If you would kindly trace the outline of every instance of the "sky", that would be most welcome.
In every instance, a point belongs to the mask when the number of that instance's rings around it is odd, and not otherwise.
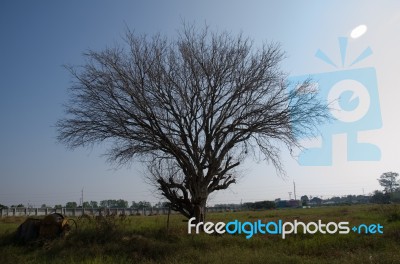
[[[340,86],[356,82],[362,87],[352,93],[358,96],[340,105],[346,115],[353,111],[363,123],[340,122],[327,129],[321,140],[303,141],[305,147],[318,146],[332,139],[332,148],[319,157],[333,156],[330,164],[321,166],[316,159],[300,160],[300,150],[293,155],[282,149],[282,158],[287,177],[279,177],[272,166],[263,161],[257,162],[249,158],[240,168],[240,181],[229,189],[210,195],[209,204],[234,203],[294,198],[293,182],[295,182],[297,198],[302,195],[316,196],[324,198],[350,194],[368,194],[380,188],[377,179],[382,173],[389,171],[400,172],[398,149],[400,145],[398,113],[400,113],[400,91],[397,79],[400,67],[400,1],[209,1],[77,1],[0,1],[0,204],[8,205],[19,204],[34,206],[64,204],[69,201],[79,202],[83,190],[84,200],[124,199],[129,202],[145,200],[154,203],[163,200],[144,179],[145,170],[138,161],[121,168],[107,162],[102,155],[107,146],[71,150],[56,141],[55,123],[64,116],[63,104],[68,101],[67,91],[73,79],[63,65],[80,65],[85,62],[82,54],[90,49],[99,51],[121,42],[126,28],[150,35],[157,33],[173,38],[184,21],[201,26],[207,24],[213,30],[226,30],[234,34],[241,32],[254,40],[255,47],[266,41],[279,42],[287,55],[280,67],[291,76],[311,76],[317,80],[334,80],[328,90],[328,97],[342,91]],[[358,142],[374,144],[374,148],[357,149],[355,154],[357,161],[352,160],[348,151],[354,149],[349,134],[357,137]],[[352,29],[364,24],[368,30],[358,38],[351,38]],[[369,46],[370,54],[357,63],[350,65]],[[319,49],[331,63],[315,56]],[[347,41],[340,51],[339,38]],[[367,112],[360,114],[362,104]]]

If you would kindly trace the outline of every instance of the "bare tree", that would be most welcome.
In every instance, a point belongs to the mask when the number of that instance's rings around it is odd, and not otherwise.
[[[85,146],[103,142],[111,142],[112,146],[107,153],[110,160],[122,164],[130,161],[137,156],[149,164],[150,178],[175,209],[187,217],[196,217],[197,221],[204,221],[206,202],[210,193],[227,188],[236,181],[235,169],[247,155],[259,153],[274,165],[278,172],[283,172],[278,145],[283,142],[290,150],[299,145],[297,139],[300,134],[313,135],[317,125],[329,117],[326,105],[318,100],[315,89],[307,82],[300,84],[297,89],[287,91],[286,75],[280,70],[279,65],[284,56],[278,44],[265,44],[256,49],[249,39],[241,35],[235,36],[225,32],[213,33],[206,28],[201,30],[185,26],[173,42],[158,35],[152,38],[136,35],[128,30],[125,41],[127,48],[109,48],[100,52],[90,51],[84,55],[88,59],[82,67],[68,67],[75,80],[66,109],[67,116],[57,123],[59,140],[71,147]]]

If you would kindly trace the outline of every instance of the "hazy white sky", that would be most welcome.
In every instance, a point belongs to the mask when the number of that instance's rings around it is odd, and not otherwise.
[[[286,180],[279,178],[272,167],[264,163],[255,163],[250,159],[241,168],[242,176],[239,182],[229,190],[211,196],[209,203],[235,203],[280,198],[287,199],[295,181],[298,195],[327,196],[369,193],[379,188],[377,178],[385,171],[400,171],[398,153],[400,144],[398,114],[400,110],[400,93],[397,80],[400,67],[400,1],[385,1],[67,1],[0,1],[0,8],[0,180],[0,204],[8,205],[21,203],[39,206],[43,203],[51,205],[74,201],[79,202],[80,192],[84,186],[84,200],[123,199],[133,201],[147,200],[153,202],[159,201],[159,197],[154,197],[154,189],[143,181],[143,170],[138,163],[117,170],[102,157],[104,146],[71,151],[56,142],[55,122],[64,115],[62,104],[66,102],[71,78],[62,64],[82,64],[82,53],[89,49],[99,50],[120,42],[126,26],[140,33],[152,34],[159,32],[173,37],[183,20],[200,24],[206,23],[213,29],[241,32],[254,39],[256,45],[264,41],[279,41],[288,55],[281,67],[292,75],[331,73],[356,69],[375,68],[377,95],[369,95],[379,102],[382,124],[379,128],[358,132],[358,141],[376,144],[382,154],[378,161],[347,161],[347,131],[333,135],[332,166],[302,166],[286,152],[282,156],[288,176]],[[348,37],[345,62],[342,68],[338,37]],[[365,34],[356,39],[349,38],[351,31],[360,24],[368,26]],[[373,54],[356,64],[348,65],[369,46]],[[335,67],[315,57],[317,49],[322,51],[339,67]]]

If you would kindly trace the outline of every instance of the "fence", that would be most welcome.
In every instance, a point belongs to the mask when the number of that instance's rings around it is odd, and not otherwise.
[[[59,208],[55,209],[51,208],[32,208],[14,207],[16,208],[0,209],[0,217],[15,216],[44,216],[53,213],[59,213],[69,217],[78,217],[84,214],[93,215],[101,215],[99,214],[108,215],[147,215],[157,215],[161,214],[164,215],[168,214],[169,208],[145,208],[141,209],[125,208]],[[228,211],[231,209],[224,207],[209,207],[206,212],[219,212]],[[175,214],[179,212],[171,210],[171,214]]]

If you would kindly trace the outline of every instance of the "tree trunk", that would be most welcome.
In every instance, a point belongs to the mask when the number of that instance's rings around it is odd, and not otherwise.
[[[196,223],[203,222],[205,221],[206,211],[206,204],[207,198],[203,198],[205,199],[201,199],[198,203],[194,204],[194,216],[196,219]]]

